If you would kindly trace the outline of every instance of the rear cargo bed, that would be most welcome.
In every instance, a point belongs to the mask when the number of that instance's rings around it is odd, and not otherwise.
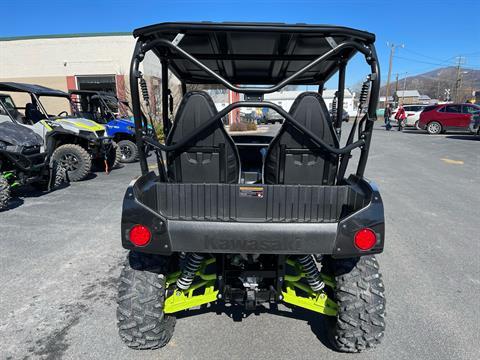
[[[355,211],[365,206],[366,200],[363,194],[354,191],[351,186],[306,186],[284,185],[253,185],[156,183],[141,192],[141,202],[167,219],[172,220],[238,222],[276,222],[325,223],[338,222],[341,216]]]
[[[301,254],[310,253],[352,256],[359,253],[352,241],[355,232],[366,226],[377,233],[378,243],[369,253],[379,253],[383,248],[384,226],[383,207],[380,196],[375,186],[362,179],[352,177],[347,184],[339,186],[208,184],[160,183],[153,172],[141,177],[130,185],[125,196],[122,220],[122,243],[125,248],[154,253],[188,252]],[[134,247],[128,239],[128,233],[134,224],[142,224],[153,230],[151,242],[143,247]]]

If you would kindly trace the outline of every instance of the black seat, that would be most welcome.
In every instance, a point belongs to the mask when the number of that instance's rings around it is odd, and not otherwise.
[[[46,116],[40,111],[38,109],[36,105],[32,103],[27,103],[25,106],[25,117],[27,121],[27,122],[34,124],[41,120],[46,119]]]
[[[276,137],[271,142],[266,155],[264,165],[264,183],[270,184],[334,185],[338,161],[338,156],[328,152],[311,141],[308,137],[294,127],[286,120]],[[289,112],[294,119],[328,144],[338,148],[338,139],[335,133],[325,102],[318,93],[306,92],[299,95],[295,100]]]
[[[240,163],[237,149],[233,141],[224,128],[220,118],[217,123],[196,136],[194,139],[177,151],[169,152],[167,159],[168,175],[170,180],[175,182],[192,183],[239,183]],[[167,145],[174,144],[212,118],[217,112],[215,105],[207,93],[199,91],[195,91],[185,94],[178,109],[173,126],[167,138]]]

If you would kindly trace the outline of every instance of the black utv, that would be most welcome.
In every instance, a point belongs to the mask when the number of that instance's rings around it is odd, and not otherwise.
[[[385,230],[383,204],[377,186],[364,177],[379,94],[380,76],[373,34],[344,27],[299,24],[295,25],[238,23],[162,23],[133,31],[137,41],[131,64],[130,81],[142,175],[130,184],[124,197],[121,232],[122,246],[130,251],[120,277],[117,317],[120,335],[128,346],[139,350],[163,347],[172,337],[177,313],[212,303],[227,303],[243,307],[246,312],[280,303],[307,309],[324,318],[333,346],[340,351],[357,352],[376,346],[384,335],[385,298],[383,282],[375,255],[383,251]],[[362,87],[358,113],[341,145],[342,108],[330,116],[322,95],[325,82],[338,74],[338,103],[343,104],[346,65],[354,55],[363,56],[370,70]],[[162,69],[162,91],[163,125],[167,135],[164,144],[146,133],[147,125],[141,115],[140,88],[147,64],[139,69],[148,51],[157,56]],[[284,119],[275,137],[249,135],[236,144],[220,120],[231,111],[240,107],[273,109]],[[210,96],[204,91],[187,91],[192,84],[217,84],[244,95],[244,100],[233,103],[218,112]],[[280,90],[287,85],[318,85],[318,91],[300,93],[288,113],[276,104],[263,100],[264,94]],[[168,118],[169,71],[180,80],[183,97],[173,120]],[[158,172],[152,172],[142,151],[144,143],[155,149]],[[348,164],[354,150],[358,151],[356,170]]]
[[[43,151],[43,139],[32,130],[27,128],[12,121],[7,111],[2,102],[0,102],[0,212],[8,207],[12,189],[25,185],[30,184],[41,190],[50,190],[59,185],[65,180],[65,173],[61,167],[51,159],[52,150]]]

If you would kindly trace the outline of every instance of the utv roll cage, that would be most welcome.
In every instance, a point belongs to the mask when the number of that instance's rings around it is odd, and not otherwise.
[[[322,25],[263,23],[163,23],[134,30],[134,35],[137,39],[130,70],[130,84],[141,170],[144,176],[149,172],[145,155],[142,150],[145,143],[157,149],[157,156],[161,156],[161,151],[171,152],[181,148],[233,110],[242,107],[269,108],[277,112],[292,126],[314,142],[319,147],[346,160],[339,165],[345,169],[352,150],[359,148],[361,152],[356,171],[356,176],[363,177],[366,166],[380,89],[380,74],[378,60],[374,45],[375,38],[374,34],[345,27]],[[325,82],[338,72],[337,104],[343,104],[346,67],[349,60],[358,53],[363,54],[371,70],[359,100],[367,103],[368,89],[370,94],[366,111],[358,123],[358,137],[354,142],[356,122],[344,147],[338,148],[328,144],[305,127],[278,105],[264,100],[262,95],[280,90],[288,85],[318,85],[318,94],[322,94]],[[219,84],[235,92],[244,94],[245,100],[230,104],[203,124],[171,145],[164,145],[146,134],[146,119],[141,117],[139,82],[143,76],[138,67],[150,50],[160,59],[162,71],[162,121],[166,135],[173,126],[168,116],[168,100],[169,92],[168,75],[170,71],[180,80],[184,96],[188,84]],[[333,125],[339,138],[341,133],[343,106],[338,106]],[[159,159],[159,174],[165,179],[163,162]]]
[[[114,113],[121,112],[127,113],[126,109],[130,110],[128,102],[119,100],[116,96],[111,93],[101,91],[85,90],[74,90],[69,90],[71,107],[73,113],[85,115],[89,118],[93,115],[93,111],[91,101],[98,101],[102,118],[96,118],[91,120],[97,121],[98,120],[104,123],[114,119],[115,118]],[[83,96],[88,98],[85,104],[81,101]],[[84,105],[86,105],[86,109]]]
[[[50,120],[51,116],[45,108],[39,98],[43,96],[65,98],[70,101],[69,94],[60,90],[53,89],[39,85],[34,84],[30,84],[11,82],[0,82],[0,92],[4,91],[7,92],[15,92],[26,93],[30,94],[31,100],[45,117],[45,118]],[[19,106],[17,109],[22,109],[27,110]]]

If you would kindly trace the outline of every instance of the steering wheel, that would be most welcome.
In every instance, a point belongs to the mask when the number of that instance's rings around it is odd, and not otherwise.
[[[69,115],[67,111],[63,111],[61,112],[56,116],[61,117],[62,115],[63,113],[64,115],[67,116]]]

